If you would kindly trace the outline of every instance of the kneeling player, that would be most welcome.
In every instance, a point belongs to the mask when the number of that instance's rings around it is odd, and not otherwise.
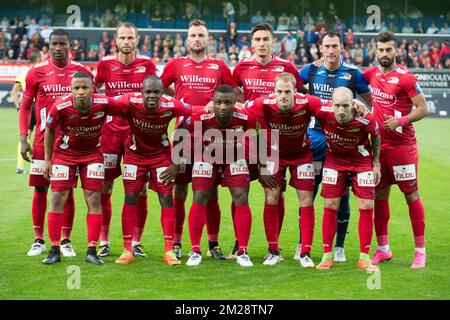
[[[263,265],[273,265],[279,263],[282,259],[279,252],[278,240],[279,234],[279,208],[278,204],[284,179],[286,178],[286,170],[289,169],[291,173],[290,185],[296,189],[300,204],[302,215],[300,226],[302,237],[302,245],[300,263],[304,268],[313,268],[314,264],[310,257],[314,231],[314,220],[315,220],[313,203],[314,175],[313,157],[310,148],[309,138],[306,132],[311,117],[310,106],[314,104],[319,108],[321,102],[319,98],[296,93],[296,79],[291,73],[281,73],[275,79],[275,93],[265,97],[261,97],[246,104],[245,111],[263,120],[272,130],[273,135],[278,130],[279,138],[275,139],[277,146],[272,145],[272,149],[279,149],[279,160],[277,164],[268,162],[272,168],[267,168],[270,175],[260,174],[260,180],[264,188],[265,195],[264,218],[264,225],[269,248],[269,253]]]
[[[178,172],[178,166],[171,162],[171,146],[167,131],[169,123],[173,118],[183,116],[190,116],[192,112],[190,106],[170,97],[163,96],[163,88],[161,80],[156,76],[147,76],[144,80],[142,86],[142,93],[135,93],[122,96],[117,98],[124,116],[130,122],[131,135],[128,139],[124,159],[124,166],[123,179],[125,191],[125,200],[122,213],[122,226],[124,245],[124,250],[121,256],[115,262],[119,264],[128,264],[133,261],[132,246],[133,231],[136,225],[138,195],[150,177],[150,185],[158,194],[161,210],[161,222],[163,230],[165,243],[165,253],[162,260],[169,265],[177,265],[181,263],[173,251],[173,239],[175,228],[175,216],[172,197],[173,181]]]
[[[53,193],[52,197],[51,210],[48,215],[49,236],[51,241],[51,249],[43,264],[53,264],[61,261],[59,244],[64,217],[64,206],[69,195],[70,190],[76,182],[76,172],[78,168],[86,202],[88,207],[87,221],[88,231],[88,248],[85,261],[95,264],[104,264],[96,255],[96,248],[101,229],[101,216],[100,193],[103,187],[104,171],[103,159],[99,142],[102,126],[106,116],[116,111],[113,106],[108,108],[108,104],[113,104],[113,100],[105,96],[93,93],[93,83],[90,75],[84,72],[79,72],[74,75],[71,83],[72,95],[57,100],[51,109],[47,121],[47,128],[45,132],[45,152],[44,175],[50,182]],[[54,145],[55,129],[59,126],[60,130]]]
[[[234,220],[239,244],[237,262],[240,266],[249,267],[253,265],[247,253],[252,220],[251,212],[248,202],[249,176],[247,162],[244,156],[244,136],[250,132],[251,136],[255,131],[245,131],[256,128],[256,123],[251,116],[245,115],[235,106],[236,100],[234,91],[229,85],[222,85],[216,88],[213,99],[213,113],[196,113],[185,121],[185,126],[192,131],[198,121],[201,125],[201,129],[194,132],[195,145],[203,147],[194,153],[194,160],[192,175],[193,201],[189,214],[189,232],[192,249],[187,265],[196,266],[200,264],[202,259],[200,243],[206,216],[207,204],[214,190],[219,183],[229,188],[236,211]]]
[[[364,116],[356,116],[352,106],[353,93],[347,88],[341,86],[332,93],[332,108],[325,105],[311,110],[320,123],[326,135],[328,147],[326,158],[323,168],[322,189],[321,195],[324,199],[324,214],[322,226],[322,232],[324,251],[324,255],[321,262],[316,268],[320,270],[326,270],[331,268],[333,264],[333,256],[332,247],[337,225],[337,212],[340,200],[346,191],[346,181],[347,175],[352,175],[352,190],[358,200],[360,216],[358,227],[360,242],[360,255],[357,267],[370,271],[379,271],[379,269],[370,262],[369,253],[373,230],[373,205],[375,197],[375,187],[379,182],[381,177],[379,160],[380,142],[378,127],[372,114],[368,113]]]

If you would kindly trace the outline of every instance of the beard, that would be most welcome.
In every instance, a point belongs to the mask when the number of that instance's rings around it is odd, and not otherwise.
[[[386,58],[388,59],[385,58],[379,59],[379,62],[382,67],[387,68],[391,66],[394,62],[395,61],[395,57],[391,58],[393,59]]]

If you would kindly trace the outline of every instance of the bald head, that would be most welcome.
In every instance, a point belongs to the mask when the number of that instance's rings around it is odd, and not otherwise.
[[[354,113],[352,108],[353,92],[346,87],[340,87],[335,89],[332,95],[332,101],[333,111],[335,115],[336,120],[341,124],[345,124],[352,120],[354,116]]]

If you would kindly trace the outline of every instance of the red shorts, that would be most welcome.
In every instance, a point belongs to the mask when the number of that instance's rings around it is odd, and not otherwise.
[[[78,176],[79,175],[83,189],[92,191],[101,192],[103,188],[104,178],[104,164],[102,163],[81,164],[75,165],[69,165],[61,163],[52,163],[52,173],[50,181],[51,189],[54,192],[59,192],[69,190],[75,186]]]
[[[289,183],[289,185],[298,190],[307,191],[314,191],[315,177],[314,172],[313,157],[311,152],[301,156],[301,157],[294,159],[279,159],[278,169],[274,176],[277,182],[280,187],[285,190],[286,180],[286,170],[289,168],[291,176]],[[273,163],[269,161],[267,169],[272,172],[275,171],[275,168],[272,169]],[[269,187],[262,183],[264,188]]]
[[[113,180],[121,175],[121,161],[123,157],[125,149],[126,141],[128,137],[126,136],[117,136],[107,135],[101,134],[101,150],[104,155],[105,173],[105,180]]]
[[[248,189],[250,185],[250,178],[247,164],[245,160],[241,160],[228,164],[211,164],[204,162],[196,162],[193,164],[192,177],[192,190],[209,190],[213,189],[220,184],[224,187],[235,188],[243,188]]]
[[[29,179],[29,186],[34,187],[48,187],[50,182],[45,179],[43,174],[44,170],[44,162],[45,156],[44,151],[44,147],[33,146],[33,156],[32,161],[30,166]]]
[[[158,194],[171,195],[173,190],[174,182],[171,182],[167,184],[162,183],[158,176],[171,164],[171,159],[167,159],[169,160],[159,162],[158,166],[153,165],[137,164],[128,163],[124,160],[124,170],[122,176],[126,195],[127,194],[139,194],[142,190],[146,182],[149,182],[149,189],[151,189],[158,193]]]
[[[418,161],[418,149],[416,144],[412,145],[402,145],[390,146],[382,145],[380,153],[381,177],[381,180],[376,189],[383,189],[393,184],[397,184],[402,193],[409,193],[418,191],[417,175]]]
[[[341,198],[347,191],[348,185],[347,178],[349,174],[352,179],[352,190],[356,197],[362,199],[375,200],[375,187],[373,171],[356,172],[350,171],[337,170],[327,167],[326,160],[323,167],[322,186],[321,196],[325,198]]]
[[[192,167],[193,167],[192,163],[190,164],[182,163],[180,167],[180,170],[175,180],[175,184],[178,185],[186,185],[192,182]]]

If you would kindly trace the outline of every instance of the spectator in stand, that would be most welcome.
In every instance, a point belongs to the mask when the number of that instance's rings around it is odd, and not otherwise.
[[[227,24],[232,23],[230,22],[235,22],[235,10],[233,4],[230,2],[223,2],[223,16]]]
[[[326,33],[328,29],[328,27],[326,23],[325,22],[324,18],[319,16],[317,20],[317,22],[315,26],[315,30],[316,32],[320,32],[322,29],[326,31],[323,32]]]
[[[334,21],[338,19],[338,16],[337,11],[335,7],[334,3],[330,3],[329,6],[327,14],[327,20],[330,21]]]
[[[51,28],[50,30],[49,24],[45,23],[43,26],[41,32],[40,30],[40,35],[42,38],[44,42],[44,43],[48,45],[49,41],[50,34],[54,31]]]
[[[354,39],[354,34],[352,28],[348,28],[347,33],[345,37],[344,44],[351,47],[352,46],[353,46],[355,42]]]
[[[341,39],[344,39],[344,33],[346,29],[347,29],[345,24],[338,18],[336,18],[333,28],[333,30],[341,36]]]
[[[216,57],[217,59],[222,60],[227,64],[230,64],[230,61],[227,53],[225,48],[223,48],[217,53]]]
[[[439,47],[438,45],[435,45],[431,51],[430,54],[430,62],[433,68],[440,69],[441,69],[441,63]]]
[[[238,36],[236,23],[232,22],[228,26],[226,34],[227,44],[228,49],[232,44],[237,45],[237,42]]]
[[[271,11],[270,12],[269,10],[264,18],[264,22],[271,24],[273,26],[275,25],[276,21],[275,15],[274,17]]]
[[[27,35],[27,30],[25,26],[25,24],[23,20],[20,20],[16,28],[15,33],[18,34],[20,39],[23,39],[23,35]]]
[[[104,42],[100,42],[98,46],[98,59],[104,58],[103,57],[108,55],[109,53],[105,47],[105,46]]]
[[[128,11],[126,3],[123,1],[116,5],[114,9],[114,13],[118,20],[121,21],[125,18],[125,14],[126,15]]]
[[[440,29],[440,33],[443,34],[450,34],[450,28],[448,23],[446,22],[442,28]]]
[[[36,19],[32,19],[30,24],[28,26],[27,36],[30,40],[34,34],[39,31],[41,25],[37,24]]]
[[[363,51],[358,43],[356,43],[355,45],[354,43],[354,47],[351,51],[351,56],[354,63],[354,64],[358,65],[362,65],[364,59],[363,55]]]
[[[389,31],[396,33],[400,32],[399,31],[398,27],[397,27],[393,21],[392,20],[389,24],[389,28],[388,26]]]
[[[20,39],[18,34],[17,33],[13,35],[13,36],[9,43],[9,49],[12,50],[12,58],[11,56],[8,58],[16,60],[18,58],[20,51]]]
[[[292,31],[296,31],[299,27],[300,29],[300,24],[297,17],[298,16],[292,15],[289,18],[289,30]]]
[[[245,58],[249,58],[253,55],[252,54],[249,49],[247,45],[244,45],[240,51],[238,55],[238,59],[239,61]]]
[[[41,26],[46,25],[44,24],[51,25],[52,25],[52,19],[47,16],[49,15],[45,14],[43,15],[42,15],[41,19],[40,19],[38,24]]]
[[[162,22],[163,19],[161,13],[159,6],[156,6],[154,10],[151,14],[151,22],[153,23],[158,22]]]
[[[6,30],[8,29],[10,25],[9,21],[7,17],[3,17],[2,21],[1,22],[1,28],[2,30]]]
[[[305,33],[304,32],[304,37],[309,47],[312,44],[317,42],[317,37],[318,37],[316,33],[315,34],[315,30],[314,26],[309,26]]]
[[[437,34],[439,33],[439,29],[437,28],[436,23],[433,22],[431,26],[427,29],[427,34],[431,35],[433,34]]]
[[[239,1],[238,4],[238,10],[239,18],[239,22],[248,21],[248,8],[246,4],[242,1]]]
[[[311,56],[313,61],[318,60],[320,57],[320,51],[316,43],[313,43],[311,46],[309,51],[310,55]]]
[[[169,50],[172,49],[172,48],[174,44],[173,40],[170,35],[171,34],[166,34],[165,38],[164,39],[162,44],[164,48],[165,47],[169,48]]]
[[[280,57],[283,51],[283,47],[282,43],[277,35],[276,37],[275,35],[274,40],[274,45],[273,50],[274,54]]]
[[[448,40],[446,40],[442,45],[442,47],[440,51],[439,56],[441,61],[445,61],[450,58],[450,48],[448,44]]]
[[[44,45],[41,50],[42,54],[42,61],[44,61],[50,59],[50,53],[48,47]]]
[[[85,55],[84,51],[82,47],[79,39],[74,39],[74,40],[72,44],[72,50],[74,51],[75,61],[84,61]]]
[[[252,25],[257,25],[255,24],[263,23],[264,21],[264,17],[262,16],[261,11],[257,10],[259,11],[256,11],[255,15],[254,15],[251,17],[251,21],[250,21]]]
[[[284,37],[282,41],[285,49],[286,55],[294,55],[297,48],[297,39],[290,33],[292,32],[288,32],[286,36]]]
[[[251,44],[247,36],[245,35],[241,37],[240,38],[237,43],[237,46],[239,50],[243,50],[241,49],[245,46],[247,46],[248,49],[251,45]]]
[[[414,33],[414,31],[413,27],[412,27],[410,22],[408,21],[404,27],[402,29],[402,33]]]
[[[113,14],[112,14],[110,9],[106,9],[105,13],[104,14],[101,19],[103,21],[104,27],[112,27],[113,22],[114,18]]]
[[[418,22],[415,29],[415,32],[418,33],[422,34],[425,33],[421,22]]]
[[[277,31],[287,31],[289,28],[289,18],[284,11],[281,16],[278,19],[278,24]]]
[[[171,5],[168,3],[166,3],[163,8],[163,21],[166,22],[171,22],[175,21],[175,7]]]

